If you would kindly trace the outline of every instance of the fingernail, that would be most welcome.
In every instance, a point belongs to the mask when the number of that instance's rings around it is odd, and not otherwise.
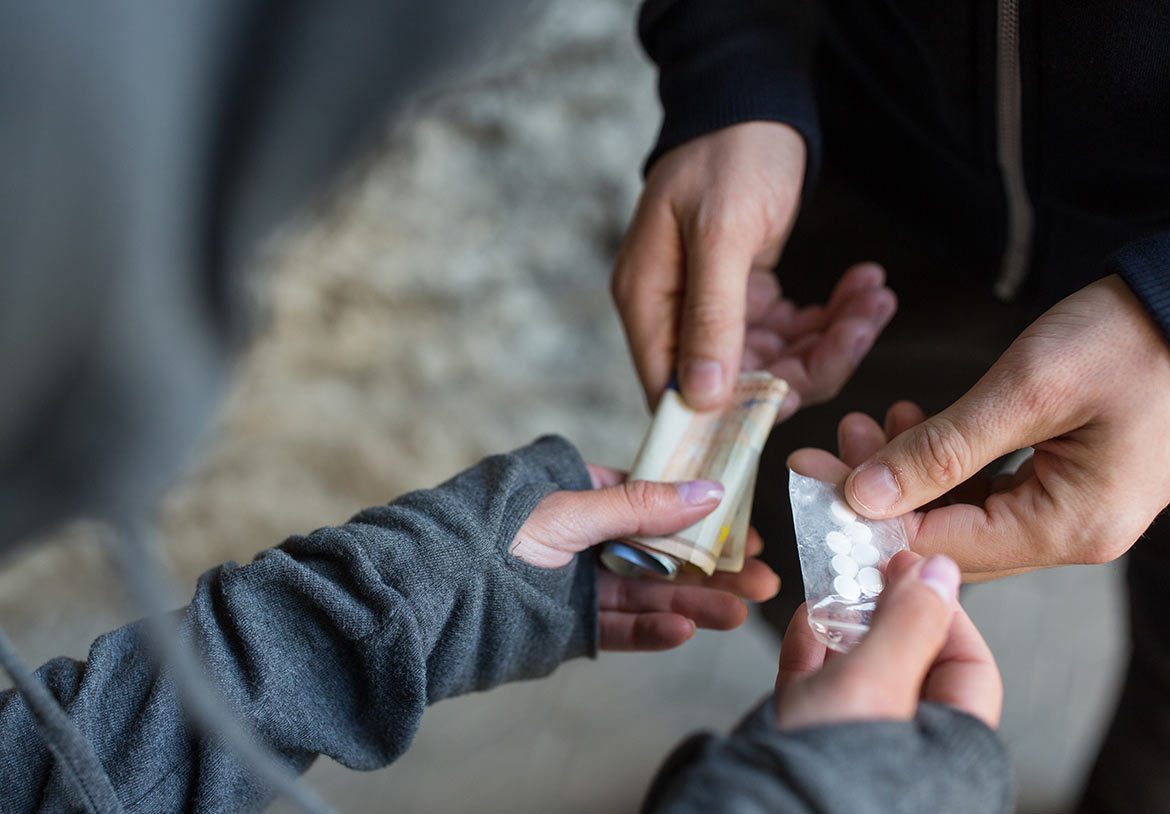
[[[889,468],[883,464],[874,463],[863,466],[854,476],[851,486],[851,494],[859,504],[875,512],[885,512],[894,506],[901,497],[900,487]]]
[[[718,503],[724,495],[724,487],[720,482],[709,480],[695,480],[676,484],[681,500],[690,505],[696,505],[714,502]]]
[[[863,333],[855,339],[851,350],[851,357],[855,365],[859,364],[867,353],[872,345],[873,341],[873,337],[867,333]]]
[[[956,600],[961,577],[959,569],[956,563],[947,556],[937,555],[926,560],[919,573],[919,579],[938,594],[945,604],[949,605]]]
[[[710,360],[694,360],[687,363],[683,372],[683,383],[685,394],[702,398],[718,396],[722,390],[723,382],[723,366],[718,362]]]

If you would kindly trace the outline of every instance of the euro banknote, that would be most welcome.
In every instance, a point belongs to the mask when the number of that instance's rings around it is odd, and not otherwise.
[[[650,569],[671,577],[680,567],[709,575],[718,570],[735,572],[742,569],[759,457],[788,390],[788,383],[765,372],[749,372],[739,375],[731,403],[722,410],[698,412],[688,407],[675,387],[667,388],[628,477],[638,479],[671,482],[704,479],[721,481],[725,495],[719,506],[701,521],[674,534],[663,536],[635,536],[610,545],[603,551],[602,561],[613,570],[629,573],[635,561],[646,562],[645,554],[651,558]]]

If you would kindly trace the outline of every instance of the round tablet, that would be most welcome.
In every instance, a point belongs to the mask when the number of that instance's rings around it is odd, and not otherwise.
[[[835,578],[833,582],[833,587],[835,594],[849,601],[857,600],[860,596],[860,587],[856,581],[851,577],[842,575]]]
[[[856,514],[850,507],[840,500],[835,500],[831,503],[829,511],[834,520],[840,524],[844,525],[856,520]]]
[[[847,535],[840,531],[833,531],[826,535],[825,542],[828,548],[836,554],[848,554],[852,549],[853,543]]]
[[[851,556],[860,566],[873,566],[877,564],[880,559],[880,553],[877,548],[868,542],[858,542],[852,547]]]
[[[845,526],[844,531],[855,543],[867,543],[872,539],[873,535],[872,529],[868,526],[859,522],[852,522]]]
[[[884,579],[881,573],[875,567],[865,567],[858,572],[856,579],[862,591],[867,594],[878,594],[884,589]]]
[[[838,554],[832,558],[831,565],[833,569],[837,574],[848,577],[852,577],[856,575],[859,567],[857,562],[853,558],[846,554]]]

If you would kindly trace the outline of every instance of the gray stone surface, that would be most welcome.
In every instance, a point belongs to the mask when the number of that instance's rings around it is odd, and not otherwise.
[[[168,495],[160,515],[161,539],[184,595],[200,571],[225,559],[243,560],[289,533],[343,520],[361,507],[440,480],[487,453],[516,446],[545,431],[559,431],[575,441],[592,461],[627,466],[648,422],[606,289],[609,265],[638,192],[638,166],[657,126],[652,74],[633,44],[631,4],[622,0],[561,0],[531,31],[521,32],[479,80],[418,108],[412,122],[387,134],[384,147],[357,167],[335,193],[275,241],[264,257],[261,288],[269,317],[240,367],[236,385],[196,461]],[[701,633],[679,652],[649,656],[617,655],[566,665],[550,679],[447,702],[429,711],[412,752],[388,770],[358,775],[323,759],[309,776],[343,811],[631,811],[657,762],[680,736],[697,727],[726,727],[770,688],[778,646],[764,623],[754,619],[732,634]],[[970,590],[965,599],[1000,659],[1008,688],[1003,731],[1017,760],[1024,808],[1057,811],[1073,794],[1102,717],[1122,648],[1116,568],[1080,568],[1022,577]],[[6,562],[0,574],[0,619],[32,663],[63,653],[82,658],[92,637],[133,617],[89,527],[81,524]]]

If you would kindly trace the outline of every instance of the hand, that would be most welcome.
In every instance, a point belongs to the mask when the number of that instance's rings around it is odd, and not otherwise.
[[[1003,454],[1031,446],[1035,456],[1002,491],[985,492],[982,498],[905,515],[912,548],[922,554],[945,553],[957,560],[967,579],[989,579],[1051,565],[1106,562],[1124,554],[1170,500],[1170,347],[1122,279],[1112,275],[1064,299],[1034,322],[965,396],[939,414],[916,424],[858,462],[846,482],[846,495],[857,512],[872,518],[900,516],[951,492]],[[858,417],[855,430],[873,435],[877,425]]]
[[[695,409],[712,409],[726,402],[739,370],[747,339],[747,364],[772,369],[790,379],[796,397],[811,403],[832,397],[895,311],[894,295],[883,285],[883,272],[871,264],[853,270],[839,284],[827,308],[799,309],[781,297],[772,273],[795,216],[803,180],[806,148],[800,135],[787,125],[754,121],[729,127],[687,142],[664,155],[653,167],[615,265],[611,287],[648,401],[655,405],[677,367],[684,399]]]
[[[715,509],[724,494],[721,484],[709,480],[675,484],[624,480],[623,472],[588,464],[594,490],[553,492],[542,500],[519,531],[509,551],[516,557],[538,567],[555,568],[566,564],[578,553],[607,540],[637,534],[668,534],[691,525]],[[709,578],[694,574],[681,574],[674,580],[623,578],[600,568],[598,579],[600,646],[602,650],[663,650],[675,647],[690,639],[697,627],[726,630],[739,626],[748,614],[742,599],[762,603],[779,591],[779,577],[756,557],[763,548],[758,534],[752,529],[746,544],[748,558],[740,573],[718,573]]]
[[[891,559],[886,574],[887,587],[881,595],[869,634],[847,655],[830,654],[813,636],[804,605],[798,609],[784,637],[777,680],[777,723],[783,730],[855,720],[913,718],[919,699],[946,703],[997,727],[1002,705],[1002,683],[991,652],[967,615],[956,601],[960,571],[951,559],[939,556],[926,560],[911,552],[902,552]],[[870,418],[858,413],[848,415],[838,424],[838,458],[823,450],[803,449],[789,457],[789,465],[802,474],[840,484],[853,466],[873,455],[883,445],[925,420],[920,408],[903,401],[889,409],[884,430]]]
[[[747,322],[742,364],[743,370],[766,370],[787,381],[791,389],[776,419],[782,421],[802,406],[820,403],[834,398],[859,364],[896,311],[897,301],[893,292],[885,286],[885,271],[875,263],[863,263],[851,267],[837,283],[827,304],[799,307],[790,300],[783,298],[775,274],[752,270],[748,282]]]
[[[869,634],[847,655],[828,654],[807,624],[806,607],[800,606],[784,637],[776,683],[776,722],[782,730],[792,730],[834,723],[868,720],[908,720],[914,717],[919,700],[948,704],[997,728],[1002,706],[1002,682],[992,654],[968,616],[956,602],[960,571],[952,560],[941,555],[925,560],[910,552],[901,552],[891,560],[887,570],[887,587],[879,599]]]

